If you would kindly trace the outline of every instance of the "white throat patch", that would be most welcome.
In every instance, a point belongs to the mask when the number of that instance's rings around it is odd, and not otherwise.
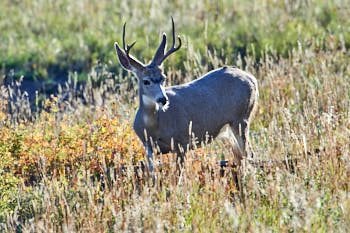
[[[159,105],[152,99],[149,97],[145,95],[142,95],[142,100],[144,105],[147,106],[152,106],[156,105],[156,110],[160,109],[159,108]]]
[[[144,104],[144,105],[148,106],[152,106],[153,105],[157,103],[154,101],[149,97],[145,95],[142,95],[142,100]]]
[[[142,101],[145,106],[152,106],[150,107],[154,106],[156,107],[156,111],[158,111],[159,107],[159,105],[149,97],[145,95],[142,95]],[[142,118],[145,125],[149,125],[151,124],[149,116],[146,114],[144,114]]]

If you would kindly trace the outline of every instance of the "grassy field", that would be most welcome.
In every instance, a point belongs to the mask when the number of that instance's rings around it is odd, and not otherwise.
[[[0,88],[0,232],[350,232],[350,43],[350,2],[345,0],[327,1],[224,1],[195,1],[182,0],[165,2],[153,1],[102,1],[86,0],[68,1],[33,0],[15,1],[5,0],[0,2],[0,43],[1,85],[6,79],[11,81]],[[121,42],[121,27],[126,20],[128,41],[137,40],[133,53],[142,61],[149,61],[156,49],[163,31],[170,32],[170,16],[174,16],[177,32],[183,37],[184,47],[164,63],[169,85],[192,80],[224,64],[237,66],[255,75],[258,81],[260,94],[258,108],[251,127],[251,140],[258,160],[271,160],[295,159],[292,167],[276,163],[260,168],[244,162],[239,179],[242,188],[237,189],[231,168],[225,168],[225,176],[221,176],[217,160],[232,158],[229,144],[218,140],[213,143],[189,152],[181,176],[176,168],[173,153],[155,157],[163,163],[162,169],[156,168],[156,183],[146,174],[134,169],[145,156],[140,142],[132,129],[132,122],[138,106],[136,78],[121,69],[113,48],[114,41]],[[65,79],[69,80],[47,98],[39,95],[32,103],[20,87],[27,79],[52,83]]]
[[[114,40],[121,40],[121,30],[123,23],[127,22],[127,33],[130,40],[138,40],[137,46],[133,49],[133,53],[142,60],[149,60],[154,53],[159,42],[161,33],[170,31],[170,16],[174,17],[177,29],[184,39],[186,48],[190,46],[204,54],[207,49],[218,52],[218,56],[227,60],[230,64],[235,63],[236,55],[245,55],[247,51],[254,50],[257,61],[261,58],[261,52],[265,51],[266,47],[273,46],[277,53],[286,57],[291,49],[298,47],[298,41],[306,44],[310,44],[317,40],[321,49],[325,47],[325,42],[332,38],[338,42],[345,41],[347,48],[350,44],[348,12],[349,14],[349,0],[325,1],[327,0],[279,1],[262,0],[250,1],[207,0],[199,1],[181,0],[171,1],[152,1],[86,0],[71,1],[67,0],[54,1],[50,0],[24,0],[20,1],[2,0],[0,4],[0,42],[0,62],[3,72],[14,71],[17,78],[24,74],[25,79],[40,80],[50,80],[63,78],[71,71],[78,71],[80,80],[86,80],[86,75],[97,62],[107,65],[109,70],[116,72],[120,67],[115,61],[115,55],[113,49]],[[183,61],[188,55],[188,50],[182,49],[170,62],[179,68],[183,68]]]

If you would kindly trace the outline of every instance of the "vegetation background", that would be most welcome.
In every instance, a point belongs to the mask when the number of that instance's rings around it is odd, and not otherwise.
[[[263,0],[248,1],[228,0],[175,1],[61,0],[1,0],[0,5],[0,194],[0,231],[7,232],[117,232],[121,231],[222,232],[350,232],[350,226],[350,142],[350,52],[350,2],[346,0],[287,0],[283,1]],[[223,178],[217,161],[231,158],[230,144],[219,141],[188,153],[184,169],[178,176],[172,154],[157,156],[164,166],[156,171],[158,179],[156,184],[145,174],[134,169],[144,157],[143,149],[131,127],[137,107],[137,83],[133,76],[120,68],[113,47],[114,41],[121,42],[123,22],[127,22],[127,41],[138,40],[131,53],[142,61],[150,61],[158,46],[163,32],[171,33],[170,16],[174,17],[177,32],[183,38],[184,46],[164,63],[164,70],[168,77],[168,85],[189,81],[225,64],[237,66],[257,76],[260,92],[259,107],[252,123],[251,137],[258,159],[296,159],[289,167],[278,163],[260,167],[245,164],[239,179],[241,189],[237,190],[231,170],[227,167]]]

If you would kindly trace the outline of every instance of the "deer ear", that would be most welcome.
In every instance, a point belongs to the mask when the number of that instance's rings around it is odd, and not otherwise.
[[[120,63],[124,69],[132,71],[132,66],[130,64],[129,58],[127,56],[120,48],[117,42],[115,42],[115,47]]]
[[[163,57],[164,56],[164,52],[166,44],[166,35],[167,34],[163,33],[163,36],[161,44],[160,43],[159,47],[156,52],[152,61],[152,63],[153,63],[159,66],[160,65],[159,62]]]
[[[139,61],[137,59],[130,55],[126,54],[125,50],[121,50],[117,42],[115,42],[115,46],[117,54],[119,58],[119,60],[124,69],[134,72],[140,71],[144,69],[144,65]],[[135,42],[129,47],[130,49]]]

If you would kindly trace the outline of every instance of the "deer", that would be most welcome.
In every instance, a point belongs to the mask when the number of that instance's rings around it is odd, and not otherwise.
[[[165,87],[166,77],[162,68],[163,61],[169,56],[180,49],[182,44],[181,37],[177,35],[178,47],[176,45],[174,21],[172,17],[172,46],[166,53],[167,35],[163,33],[161,42],[151,62],[145,65],[130,54],[131,48],[135,45],[136,40],[130,45],[125,43],[125,22],[123,28],[123,49],[115,41],[115,49],[121,65],[125,70],[130,71],[137,77],[139,88],[139,105],[133,125],[134,130],[144,146],[147,157],[147,165],[148,171],[153,172],[154,168],[153,154],[158,153],[165,154],[171,152],[175,152],[180,161],[183,163],[186,152],[196,146],[200,147],[205,143],[209,143],[217,137],[224,134],[233,140],[235,149],[234,157],[238,164],[245,157],[254,155],[249,139],[249,131],[250,121],[257,104],[259,94],[257,80],[253,75],[233,66],[226,66],[213,70],[201,77],[185,84]]]

